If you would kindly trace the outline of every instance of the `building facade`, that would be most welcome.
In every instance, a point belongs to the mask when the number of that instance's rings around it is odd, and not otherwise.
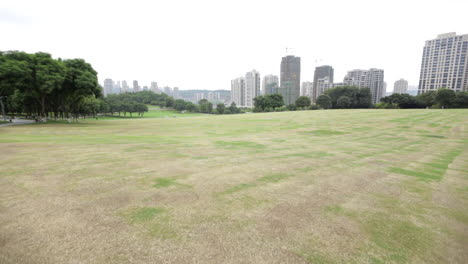
[[[313,82],[302,82],[301,89],[301,96],[305,96],[312,97]]]
[[[324,66],[319,66],[315,68],[314,75],[314,82],[313,80],[314,85],[312,91],[311,98],[312,102],[316,102],[317,97],[322,95],[318,93],[318,86],[319,82],[318,81],[319,79],[323,79],[322,82],[327,78],[328,78],[328,82],[333,84],[334,80],[334,70],[332,66],[326,65],[322,65]]]
[[[172,97],[173,95],[174,99],[180,99],[179,93],[179,89],[178,87],[174,87],[172,93]]]
[[[172,88],[167,86],[165,86],[164,89],[164,93],[170,96],[172,96]]]
[[[137,80],[134,80],[133,83],[133,92],[140,92],[140,90],[141,90]]]
[[[238,107],[244,106],[245,104],[244,100],[245,96],[245,81],[244,77],[240,77],[233,80],[231,80],[231,101],[235,103]]]
[[[454,32],[438,35],[436,39],[426,41],[423,49],[423,53],[421,67],[418,93],[420,94],[432,90],[436,90],[440,88],[447,88],[456,91],[468,91],[468,62],[467,58],[468,48],[468,34],[462,35],[458,35]]]
[[[384,70],[372,68],[368,70],[361,70],[357,69],[355,70],[349,71],[345,77],[343,82],[345,85],[349,85],[356,86],[360,88],[369,88],[371,93],[372,101],[373,104],[379,103],[381,98],[384,91]]]
[[[269,74],[263,77],[262,86],[262,93],[263,95],[267,95],[271,94],[278,93],[278,85],[279,83],[278,76]]]
[[[254,70],[251,71],[246,73],[245,76],[245,100],[244,98],[245,107],[254,107],[254,100],[253,100],[255,97],[260,95],[260,75],[258,71]]]
[[[295,104],[295,102],[300,95],[300,78],[301,62],[300,57],[297,57],[290,55],[282,58],[280,69],[280,84],[279,93],[282,94],[285,105]]]
[[[150,89],[152,91],[155,93],[156,93],[160,94],[161,92],[158,86],[157,82],[153,82],[155,81],[151,82]]]
[[[333,82],[331,82],[328,76],[323,77],[325,78],[321,78],[317,79],[317,83],[315,85],[315,90],[313,87],[312,92],[313,96],[311,99],[312,103],[316,103],[317,98],[321,95],[324,94],[325,91],[331,88],[333,88]]]
[[[406,94],[408,89],[408,81],[405,80],[405,79],[402,79],[395,81],[393,89],[393,93],[396,94]]]
[[[104,90],[103,92],[105,97],[109,96],[108,95],[113,93],[113,85],[114,87],[113,80],[111,79],[105,79],[104,82],[103,90]]]

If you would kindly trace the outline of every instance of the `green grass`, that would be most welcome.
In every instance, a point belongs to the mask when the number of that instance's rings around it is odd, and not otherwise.
[[[85,119],[73,124],[61,121],[29,125],[0,127],[0,234],[6,234],[0,252],[11,263],[23,263],[35,259],[54,263],[87,262],[108,263],[117,258],[120,262],[182,262],[223,263],[228,259],[248,263],[293,263],[298,262],[327,263],[463,263],[468,257],[465,246],[468,239],[468,129],[468,110],[328,110],[229,115],[179,114],[169,110],[152,108],[143,118],[115,118]],[[64,236],[64,229],[73,232],[73,236]],[[37,250],[37,245],[49,250]]]
[[[166,213],[167,211],[166,209],[162,208],[143,207],[141,208],[136,208],[127,213],[127,215],[126,215],[130,221],[130,222],[134,223],[139,222],[145,222],[153,220],[156,216]]]

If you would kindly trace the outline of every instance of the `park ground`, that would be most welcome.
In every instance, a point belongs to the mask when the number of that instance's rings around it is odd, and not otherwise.
[[[326,110],[234,115],[201,115],[188,118],[160,118],[84,120],[76,124],[55,123],[0,127],[0,263],[468,263],[468,110]]]

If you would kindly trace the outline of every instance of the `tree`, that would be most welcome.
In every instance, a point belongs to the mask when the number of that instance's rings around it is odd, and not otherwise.
[[[225,106],[224,103],[221,103],[217,104],[217,106],[216,111],[217,109],[218,114],[224,114],[225,110]]]
[[[175,99],[174,108],[178,111],[182,111],[186,109],[186,103],[185,101],[181,99],[177,99],[176,101]]]
[[[259,112],[261,112],[267,107],[265,97],[261,95],[254,98],[254,111]]]
[[[302,96],[298,97],[298,98],[295,103],[297,107],[302,108],[306,108],[310,106],[311,105],[311,101],[309,97],[305,96]]]
[[[468,92],[461,91],[456,93],[456,97],[454,103],[454,107],[459,108],[468,108]]]
[[[327,95],[323,94],[318,97],[316,102],[321,108],[328,109],[332,107],[331,98]]]
[[[26,92],[30,93],[38,102],[41,108],[39,114],[43,117],[47,117],[46,106],[46,101],[49,95],[56,89],[60,89],[65,78],[66,69],[61,61],[52,59],[51,54],[39,52],[34,54],[29,62],[29,66],[31,70],[30,83],[27,88]]]
[[[431,90],[426,92],[425,92],[416,96],[416,98],[415,98],[418,105],[420,107],[424,108],[433,106],[436,102],[435,100],[437,92],[433,90]]]
[[[236,102],[232,102],[229,108],[230,112],[233,114],[239,113],[240,111],[240,109],[238,109],[235,103]]]
[[[275,110],[275,109],[283,106],[284,104],[283,96],[280,94],[271,94],[266,96],[269,100],[269,106]]]
[[[13,95],[16,89],[21,89],[27,87],[27,81],[26,77],[31,73],[28,72],[27,63],[15,60],[9,57],[7,53],[0,52],[0,105],[3,118],[6,120],[5,106],[4,103],[9,96]],[[29,56],[29,55],[24,53],[24,56]]]
[[[340,96],[337,101],[336,107],[339,108],[347,109],[348,108],[351,106],[351,99],[347,96],[343,96],[345,95],[341,96]]]
[[[200,112],[203,113],[212,113],[213,107],[212,103],[207,100],[208,99],[201,99],[199,102]]]
[[[447,108],[452,107],[453,103],[454,104],[456,97],[455,92],[452,90],[444,88],[440,88],[442,89],[438,89],[436,95],[435,99],[436,103],[440,105],[443,108]]]

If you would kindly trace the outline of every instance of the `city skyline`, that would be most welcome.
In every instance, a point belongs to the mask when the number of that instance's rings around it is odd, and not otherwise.
[[[289,4],[298,12],[284,12],[284,5],[281,1],[249,2],[249,9],[244,8],[247,2],[239,1],[218,2],[205,0],[199,1],[142,2],[137,5],[122,2],[92,1],[69,2],[57,1],[33,1],[20,0],[3,3],[0,9],[0,28],[2,32],[2,50],[20,50],[28,52],[44,51],[62,58],[82,58],[91,63],[98,73],[100,84],[105,79],[138,80],[142,83],[149,83],[154,79],[161,86],[175,86],[183,90],[187,89],[230,90],[230,81],[237,73],[256,68],[261,73],[279,75],[277,59],[287,55],[301,56],[301,81],[312,81],[315,67],[322,65],[333,65],[335,72],[334,80],[342,80],[349,69],[385,68],[386,82],[391,83],[401,78],[408,80],[410,85],[418,85],[422,51],[425,41],[445,32],[467,33],[468,29],[463,8],[452,8],[460,4],[455,1],[448,1],[442,5],[437,1],[425,1],[424,12],[420,12],[420,3],[401,1],[384,2],[377,6],[368,1],[333,1],[316,3],[292,0]],[[223,70],[207,79],[204,71],[214,65]],[[368,25],[367,31],[358,34],[350,29]],[[326,26],[310,29],[310,25],[321,24],[327,20]],[[414,26],[413,21],[424,21],[424,27]],[[233,32],[242,32],[241,37],[232,39]],[[330,10],[330,12],[319,12],[311,15],[311,10]],[[262,30],[243,30],[253,25]],[[198,7],[203,7],[197,13],[190,12]],[[269,12],[260,12],[264,7],[268,6]],[[273,36],[273,41],[263,36]],[[270,19],[282,16],[281,20]],[[438,19],[427,19],[436,15]],[[292,48],[286,54],[286,47]],[[244,19],[236,19],[240,14]],[[399,20],[393,16],[398,13]],[[334,16],[342,18],[337,21]]]

